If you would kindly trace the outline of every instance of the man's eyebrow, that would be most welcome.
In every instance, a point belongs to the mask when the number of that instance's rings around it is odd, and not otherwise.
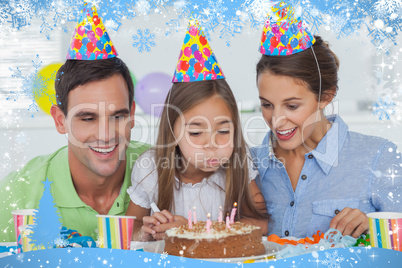
[[[93,112],[83,111],[81,111],[77,113],[73,116],[76,117],[94,117],[98,116],[98,114]]]
[[[113,113],[112,116],[119,114],[121,114],[126,115],[130,113],[130,112],[127,108],[123,108],[123,109],[118,110]]]

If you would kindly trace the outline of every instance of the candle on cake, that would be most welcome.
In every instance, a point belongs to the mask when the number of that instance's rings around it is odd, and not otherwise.
[[[196,208],[194,205],[193,211],[194,209],[193,213],[194,221],[193,219],[195,225],[197,222],[196,212]]]
[[[230,223],[232,224],[234,223],[234,219],[236,214],[237,206],[237,201],[236,203],[235,201],[234,206],[232,209],[230,217]]]
[[[220,205],[219,210],[218,222],[222,222],[222,208]]]
[[[230,224],[229,213],[227,213],[226,220],[226,228],[229,229],[231,228]]]
[[[212,224],[212,221],[210,219],[210,213],[208,213],[207,216],[206,225],[206,229],[207,233],[210,233],[210,228]]]
[[[192,213],[191,209],[189,209],[188,214],[188,228],[191,229],[192,229]]]

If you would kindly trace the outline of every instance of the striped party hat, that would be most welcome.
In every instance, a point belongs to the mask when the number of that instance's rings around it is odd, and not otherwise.
[[[293,6],[282,1],[273,5],[271,8],[273,15],[268,17],[267,21],[265,23],[260,43],[259,52],[263,54],[272,56],[283,55],[289,55],[297,53],[307,49],[315,43],[315,39],[314,38],[303,25],[301,18],[295,16],[295,12]]]
[[[188,82],[208,80],[224,79],[225,78],[214,54],[197,20],[190,20],[178,61],[172,82]]]
[[[85,3],[73,35],[67,56],[67,59],[86,60],[91,60],[106,59],[115,57],[118,55],[112,42],[100,17],[99,18],[95,5],[89,8],[86,3]]]

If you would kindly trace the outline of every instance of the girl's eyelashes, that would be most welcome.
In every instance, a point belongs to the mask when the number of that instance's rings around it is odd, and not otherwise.
[[[230,130],[218,130],[217,132],[220,134],[230,134]]]
[[[294,110],[298,108],[300,106],[296,105],[288,105],[288,107],[290,110]]]
[[[189,132],[189,135],[192,136],[198,136],[202,133],[200,132]]]
[[[286,107],[291,110],[295,110],[300,107],[298,106],[300,105],[291,104],[287,104]],[[273,105],[269,103],[261,103],[261,106],[264,108],[269,109],[273,108]]]
[[[264,108],[269,108],[273,107],[273,105],[269,103],[261,103],[261,106]]]

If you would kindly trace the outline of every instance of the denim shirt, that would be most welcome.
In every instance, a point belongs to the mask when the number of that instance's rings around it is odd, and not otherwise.
[[[275,156],[272,146],[271,131],[268,132],[261,145],[251,149],[252,157],[260,175],[259,186],[264,196],[268,213],[272,216],[269,225],[269,234],[276,234],[282,237],[287,236],[302,237],[311,236],[319,230],[324,232],[329,229],[330,221],[338,212],[347,207],[352,208],[357,208],[365,213],[377,211],[385,211],[402,212],[402,179],[401,156],[394,143],[379,137],[363,135],[352,131],[348,131],[348,127],[340,117],[336,115],[328,118],[333,125],[319,143],[316,148],[305,155],[305,160],[295,191],[293,189],[285,167]]]

